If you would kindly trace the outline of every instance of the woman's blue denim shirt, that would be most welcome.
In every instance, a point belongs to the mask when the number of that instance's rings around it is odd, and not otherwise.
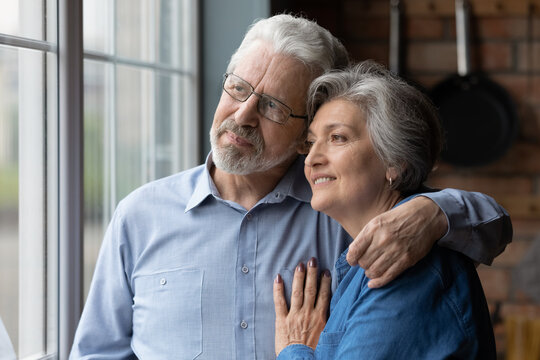
[[[462,254],[435,245],[428,255],[389,284],[379,289],[370,289],[363,269],[357,266],[351,268],[346,260],[347,249],[335,264],[334,274],[339,284],[331,300],[329,319],[320,337],[315,351],[307,346],[297,344],[286,347],[278,356],[278,360],[291,359],[443,359],[449,358],[470,359],[496,359],[493,331],[485,297],[473,263]]]

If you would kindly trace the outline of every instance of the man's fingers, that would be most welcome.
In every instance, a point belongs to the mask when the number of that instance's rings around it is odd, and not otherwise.
[[[291,308],[290,306],[291,311],[298,311],[302,307],[304,299],[304,282],[306,270],[304,265],[301,261],[297,266],[294,273],[293,280],[291,298]]]
[[[348,252],[346,258],[348,263],[352,266],[358,265],[359,260],[364,254],[370,245],[372,240],[372,235],[365,226],[364,229],[358,234],[354,240],[349,246]]]
[[[307,270],[307,275],[305,283],[304,294],[304,305],[312,307],[314,306],[317,294],[318,277],[317,272],[317,261],[315,258],[311,258],[308,263]]]
[[[287,303],[284,294],[284,283],[279,273],[274,280],[273,291],[273,296],[274,300],[276,317],[286,317],[288,313]]]
[[[405,270],[410,267],[403,262],[397,262],[391,266],[386,270],[382,276],[375,278],[371,279],[368,283],[368,288],[379,288],[384,286],[393,280]]]
[[[365,271],[365,275],[370,279],[377,278],[381,276],[393,265],[393,261],[389,260],[389,255],[384,252],[381,256],[368,266],[363,266]]]
[[[325,270],[321,277],[319,291],[315,308],[324,318],[326,318],[327,310],[329,305],[331,294],[331,276],[329,270]]]

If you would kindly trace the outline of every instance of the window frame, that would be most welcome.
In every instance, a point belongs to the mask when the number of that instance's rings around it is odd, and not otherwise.
[[[191,52],[188,69],[184,71],[171,66],[135,60],[83,50],[83,0],[56,0],[56,43],[46,40],[35,40],[22,36],[0,33],[0,45],[21,49],[37,50],[43,52],[44,59],[51,54],[56,55],[55,79],[44,79],[44,87],[48,92],[50,80],[54,82],[56,110],[46,110],[43,133],[48,139],[43,147],[46,172],[43,188],[46,198],[44,207],[45,215],[46,258],[44,266],[48,273],[44,291],[55,293],[44,303],[44,333],[43,344],[47,353],[28,356],[24,359],[68,359],[84,303],[83,275],[84,187],[83,181],[84,171],[83,161],[84,153],[84,81],[83,60],[104,60],[149,69],[153,71],[186,76],[190,79],[190,92],[194,93],[195,103],[180,114],[174,114],[185,120],[183,136],[179,141],[184,142],[190,151],[184,151],[176,161],[190,168],[201,161],[201,137],[200,74],[199,65],[200,51],[199,22],[200,4],[189,0],[181,1],[179,5],[190,11],[191,20],[189,35],[196,34],[195,38],[189,38]],[[53,279],[48,278],[50,274],[55,274]]]

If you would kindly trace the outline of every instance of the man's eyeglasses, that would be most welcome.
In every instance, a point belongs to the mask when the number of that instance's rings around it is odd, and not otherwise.
[[[280,101],[268,95],[255,92],[253,86],[241,78],[231,73],[224,74],[223,90],[234,99],[241,102],[245,102],[253,93],[260,98],[257,104],[257,109],[260,114],[271,121],[281,124],[285,124],[289,117],[300,118],[307,120],[307,116],[296,115],[292,113],[292,109]]]

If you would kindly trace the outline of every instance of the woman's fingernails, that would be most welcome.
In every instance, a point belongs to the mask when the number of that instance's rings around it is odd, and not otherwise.
[[[310,267],[317,267],[317,262],[316,258],[313,257],[309,260],[308,265]]]
[[[305,266],[301,261],[301,264],[300,262],[296,268],[296,271],[300,272],[304,272],[305,270]]]
[[[329,270],[327,269],[323,272],[324,276],[329,277],[331,277],[331,274]]]
[[[283,280],[282,279],[280,274],[276,274],[278,275],[275,277],[275,283],[282,283]]]

